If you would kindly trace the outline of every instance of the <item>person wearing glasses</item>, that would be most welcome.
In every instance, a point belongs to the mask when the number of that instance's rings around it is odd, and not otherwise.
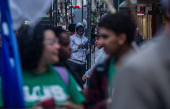
[[[22,31],[18,37],[18,42],[20,53],[23,71],[23,91],[26,108],[31,108],[35,109],[44,108],[48,108],[52,109],[60,107],[70,109],[83,109],[83,105],[81,104],[85,99],[81,93],[77,88],[77,84],[74,79],[72,75],[68,73],[69,83],[67,88],[66,84],[65,84],[63,79],[58,71],[54,68],[53,64],[59,62],[59,50],[61,47],[52,28],[47,26],[37,25],[33,30],[33,34],[29,33],[31,28],[27,28]],[[1,105],[0,107],[3,107],[3,101],[0,99],[0,103]],[[2,97],[1,93],[0,92],[0,97],[1,99]]]

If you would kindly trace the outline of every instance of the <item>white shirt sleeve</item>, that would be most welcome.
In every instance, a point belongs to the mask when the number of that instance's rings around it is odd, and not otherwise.
[[[86,77],[90,78],[89,77],[91,76],[92,72],[96,65],[100,64],[100,63],[104,62],[104,61],[107,57],[106,53],[104,51],[102,47],[100,51],[100,52],[97,53],[95,58],[95,62],[93,66],[92,66],[90,70],[89,68],[89,70],[85,72]]]
[[[78,46],[74,44],[74,40],[72,36],[70,38],[70,46],[72,50],[72,52],[77,52],[78,50]]]

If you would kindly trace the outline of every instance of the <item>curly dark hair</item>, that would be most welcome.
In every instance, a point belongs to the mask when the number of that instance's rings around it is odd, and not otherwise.
[[[120,35],[121,33],[125,33],[127,37],[127,41],[126,39],[127,44],[129,44],[130,45],[134,38],[134,34],[136,29],[136,24],[132,21],[130,16],[127,13],[123,12],[125,13],[120,12],[120,13],[113,14],[109,14],[105,16],[101,22],[99,23],[99,27],[102,27],[112,30],[116,35]]]
[[[57,37],[60,38],[60,35],[63,33],[68,33],[62,28],[58,27],[54,27],[53,29]]]
[[[32,70],[38,67],[39,62],[42,55],[44,46],[43,45],[44,35],[44,31],[51,29],[52,31],[52,28],[48,26],[42,25],[38,25],[33,29],[29,27],[24,29],[23,29],[18,37],[18,42],[20,54],[22,65],[22,67],[23,69]]]
[[[71,24],[68,26],[69,32],[70,30],[73,34],[75,32],[76,24]]]

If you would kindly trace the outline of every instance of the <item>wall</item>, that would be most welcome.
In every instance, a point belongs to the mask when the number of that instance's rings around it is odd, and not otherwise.
[[[152,22],[151,24],[152,19],[152,15],[146,14],[143,16],[137,16],[137,27],[139,28],[140,32],[141,36],[142,34],[143,39],[148,39],[152,38],[152,30],[151,26]]]

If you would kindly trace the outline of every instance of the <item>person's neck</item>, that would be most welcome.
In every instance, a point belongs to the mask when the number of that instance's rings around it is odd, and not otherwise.
[[[40,62],[38,67],[37,68],[33,70],[33,72],[38,73],[42,73],[46,71],[48,69],[49,65],[44,64]]]
[[[58,62],[63,63],[67,60],[63,59],[59,59],[61,60]]]
[[[125,45],[125,46],[121,48],[121,49],[114,57],[114,64],[117,64],[122,57],[128,52],[129,52],[130,48],[129,46]]]
[[[99,50],[103,47],[98,47],[98,51]]]

